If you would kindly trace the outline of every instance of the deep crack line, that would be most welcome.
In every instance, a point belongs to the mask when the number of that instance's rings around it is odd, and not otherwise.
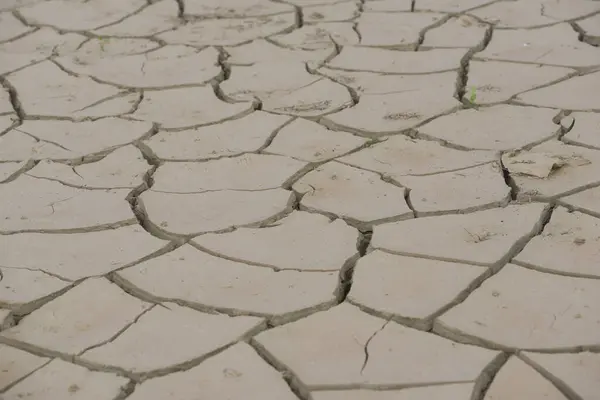
[[[516,201],[518,197],[519,191],[519,187],[507,168],[503,163],[502,158],[505,152],[501,152],[499,162],[501,169],[502,175],[506,186],[510,187],[510,198],[512,201]]]
[[[28,175],[27,172],[34,168],[37,164],[37,162],[33,160],[29,159],[30,160],[21,161],[18,169],[9,175],[3,180],[0,180],[0,184],[4,184],[9,183],[17,179],[23,175]]]
[[[541,375],[548,381],[559,391],[568,399],[577,400],[585,400],[577,393],[570,386],[557,376],[544,368],[543,366],[536,362],[525,354],[519,353],[517,357],[536,371]]]
[[[414,51],[419,51],[424,42],[426,36],[429,31],[433,30],[442,26],[452,19],[452,15],[447,15],[442,17],[437,21],[421,29],[419,33],[417,41],[415,45]]]
[[[281,376],[287,385],[297,398],[301,400],[313,400],[309,389],[303,381],[286,365],[279,360],[254,338],[250,338],[247,342],[264,362],[281,374]]]
[[[474,47],[470,48],[461,60],[456,82],[454,97],[463,104],[464,102],[464,97],[466,90],[468,81],[468,77],[470,62],[475,56],[475,54],[480,52],[486,49],[492,39],[494,29],[492,25],[488,25],[482,41]]]
[[[14,111],[17,115],[19,123],[23,121],[25,117],[25,112],[22,107],[17,91],[8,80],[4,76],[0,75],[0,88],[4,88],[8,92],[9,98],[10,103]],[[9,72],[13,73],[14,71]]]
[[[371,341],[390,323],[391,319],[388,319],[383,323],[381,327],[377,330],[369,337],[365,343],[364,348],[364,359],[363,364],[361,368],[360,375],[363,375],[365,369],[368,363],[370,356],[368,348]]]
[[[507,353],[499,353],[483,370],[475,382],[471,398],[471,400],[484,400],[484,398],[493,381],[498,373],[506,363],[508,360],[510,355]]]

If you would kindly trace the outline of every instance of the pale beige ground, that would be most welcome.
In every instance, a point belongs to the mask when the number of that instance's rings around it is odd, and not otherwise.
[[[600,48],[600,0],[0,0],[0,400],[600,400]]]

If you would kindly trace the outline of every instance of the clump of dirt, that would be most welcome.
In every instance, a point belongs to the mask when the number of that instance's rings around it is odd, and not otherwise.
[[[404,120],[417,119],[421,118],[421,114],[414,112],[406,112],[404,113],[400,112],[398,113],[389,113],[384,116],[385,121],[386,120]]]

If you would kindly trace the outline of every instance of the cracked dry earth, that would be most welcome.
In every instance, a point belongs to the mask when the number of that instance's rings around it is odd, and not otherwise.
[[[0,0],[0,396],[1,400],[516,400],[600,400],[600,48],[600,0]]]

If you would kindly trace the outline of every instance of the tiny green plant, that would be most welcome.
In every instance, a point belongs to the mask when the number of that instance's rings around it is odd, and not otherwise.
[[[476,91],[476,87],[471,87],[470,92],[469,101],[471,104],[475,104],[477,96]]]
[[[103,37],[99,38],[100,47],[101,51],[105,51],[105,45],[108,44],[109,38],[108,38]]]

